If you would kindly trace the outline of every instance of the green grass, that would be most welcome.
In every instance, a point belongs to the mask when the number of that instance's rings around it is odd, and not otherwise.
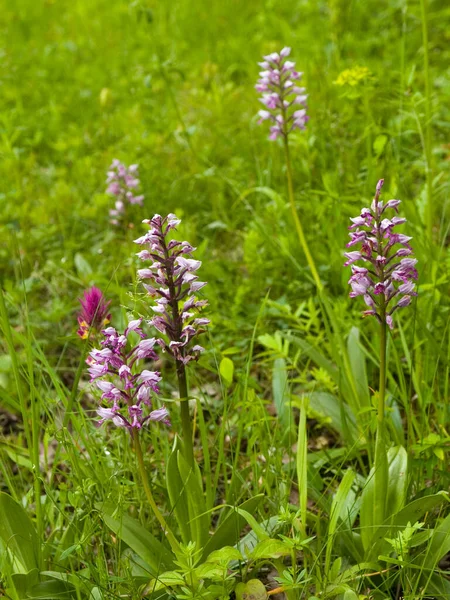
[[[38,569],[68,573],[82,585],[63,597],[118,598],[122,593],[137,599],[146,579],[127,543],[107,529],[100,506],[111,502],[120,512],[140,519],[143,528],[161,537],[137,475],[136,457],[125,432],[94,427],[96,403],[83,364],[84,343],[76,337],[77,299],[89,285],[98,285],[112,301],[113,322],[119,329],[129,316],[146,311],[137,281],[134,239],[146,231],[140,220],[173,211],[183,220],[178,236],[197,245],[212,324],[203,340],[208,352],[189,372],[191,392],[195,399],[196,457],[201,466],[207,508],[238,504],[264,494],[252,516],[265,526],[278,515],[278,533],[303,538],[288,557],[270,558],[279,575],[298,558],[296,578],[305,564],[308,573],[287,598],[339,597],[396,598],[448,597],[448,587],[425,589],[428,578],[446,582],[433,557],[450,551],[446,501],[418,517],[423,545],[410,545],[403,528],[405,555],[392,551],[387,559],[369,558],[371,578],[355,571],[347,581],[342,579],[358,553],[350,548],[346,509],[358,505],[373,460],[379,364],[379,333],[375,320],[360,320],[361,302],[348,299],[348,269],[342,268],[348,218],[370,203],[377,179],[385,178],[384,197],[400,198],[419,265],[419,295],[412,307],[398,312],[395,331],[388,338],[387,419],[391,444],[406,447],[409,462],[405,493],[408,502],[448,490],[450,336],[449,323],[450,71],[449,6],[442,0],[354,1],[188,1],[19,0],[1,7],[0,144],[0,272],[4,303],[1,310],[0,371],[1,418],[15,425],[0,436],[0,489],[24,506],[44,547]],[[306,130],[290,137],[295,203],[325,291],[318,295],[292,220],[282,144],[270,142],[255,116],[260,107],[254,88],[262,55],[288,45],[307,86],[310,121]],[[180,430],[173,365],[164,358],[162,393],[172,413],[172,431],[153,426],[142,440],[154,497],[175,530],[178,526],[170,508],[164,473],[176,432]],[[108,223],[112,199],[105,193],[106,169],[115,157],[139,165],[146,206],[136,210],[134,228],[123,232]],[[235,580],[266,579],[265,562],[241,563]],[[0,541],[1,584],[10,591],[14,564]],[[368,68],[362,82],[350,86],[346,69]],[[226,510],[213,512],[211,532],[225,519]]]

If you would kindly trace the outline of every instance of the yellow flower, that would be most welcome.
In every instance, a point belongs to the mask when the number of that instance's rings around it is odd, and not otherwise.
[[[348,85],[354,87],[367,80],[372,79],[372,74],[367,67],[356,66],[356,67],[342,71],[334,82],[335,85],[344,86]]]

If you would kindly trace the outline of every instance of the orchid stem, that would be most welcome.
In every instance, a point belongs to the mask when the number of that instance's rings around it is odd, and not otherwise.
[[[385,518],[386,499],[388,483],[388,466],[386,449],[385,428],[385,400],[386,378],[386,355],[387,335],[386,312],[385,301],[380,308],[380,316],[382,321],[380,325],[380,372],[379,389],[377,411],[377,428],[375,444],[374,470],[375,500],[375,507],[374,511],[376,517],[375,524],[381,525]]]
[[[287,174],[287,179],[288,195],[292,214],[299,240],[313,277],[318,292],[323,292],[323,286],[317,271],[314,260],[310,252],[304,233],[303,229],[295,204],[294,188],[293,183],[292,166],[290,154],[289,143],[287,134],[283,135]]]

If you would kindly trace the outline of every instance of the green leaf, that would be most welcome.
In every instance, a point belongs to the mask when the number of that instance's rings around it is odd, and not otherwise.
[[[92,268],[89,263],[84,257],[81,253],[76,253],[74,257],[74,261],[75,265],[78,275],[82,278],[88,278],[92,273]]]
[[[375,510],[375,484],[374,469],[372,468],[367,479],[362,495],[360,517],[361,515],[361,537],[364,549],[366,552],[381,536],[385,538],[389,530],[389,524],[394,518],[395,512],[399,510],[403,505],[406,497],[407,473],[407,454],[404,448],[400,446],[389,449],[387,456],[388,463],[387,497],[386,506],[390,513],[383,523],[376,522]]]
[[[267,600],[268,596],[264,584],[260,581],[256,579],[252,579],[245,584],[239,584],[236,588],[236,600]]]
[[[380,157],[383,152],[388,140],[388,136],[384,134],[378,134],[373,143],[373,151],[377,158]]]
[[[425,557],[422,563],[423,568],[433,570],[439,562],[450,550],[450,515],[448,515],[435,529],[427,549]]]
[[[374,534],[374,530],[376,526],[374,523],[374,467],[370,471],[362,492],[360,514],[360,529],[361,539],[365,553],[370,546]]]
[[[241,553],[237,548],[230,546],[225,546],[215,551],[214,551],[207,557],[206,562],[211,563],[228,565],[231,561],[243,560],[243,557]]]
[[[259,540],[263,540],[268,538],[269,536],[262,526],[258,523],[256,519],[246,510],[241,508],[236,507],[235,509],[245,520],[251,528],[258,538]]]
[[[421,519],[425,513],[429,512],[441,504],[447,501],[448,503],[448,494],[445,492],[440,492],[437,494],[431,495],[418,498],[407,505],[395,515],[392,524],[394,529],[407,525],[408,522],[415,523]]]
[[[220,375],[224,382],[226,387],[230,387],[233,381],[234,369],[234,364],[231,359],[227,357],[223,357],[220,363],[219,368]]]
[[[408,457],[405,449],[401,445],[393,448],[389,449],[388,454],[389,469],[388,486],[386,508],[391,513],[386,515],[387,519],[393,518],[401,509],[404,505],[406,496],[407,488]]]
[[[291,549],[284,543],[280,540],[272,539],[266,539],[259,542],[252,551],[248,557],[254,560],[272,558],[277,558],[291,554]]]
[[[351,489],[355,478],[355,474],[352,470],[348,470],[345,474],[333,499],[331,509],[327,540],[325,563],[325,573],[328,573],[330,569],[332,549],[337,526],[339,520],[343,521],[347,520],[347,527],[348,525],[348,519],[352,506],[349,507],[348,501],[349,495],[353,503],[355,495],[351,496]]]
[[[173,557],[171,552],[149,532],[144,529],[140,522],[125,514],[115,517],[116,507],[110,504],[103,504],[99,503],[94,505],[101,514],[102,518],[107,526],[148,564],[150,575],[155,576],[165,569],[170,569],[173,565]]]
[[[195,569],[195,575],[200,579],[210,579],[214,580],[219,581],[223,580],[224,576],[224,567],[220,567],[219,565],[210,563],[204,563]]]
[[[40,559],[41,553],[40,544],[34,527],[30,519],[24,509],[18,503],[5,493],[0,493],[0,537],[4,542],[6,546],[14,557],[14,568],[23,573],[27,573],[40,566]]]
[[[358,431],[355,417],[349,406],[333,394],[322,392],[314,392],[308,394],[309,404],[313,412],[329,420],[330,425],[344,440],[347,436],[347,431],[352,439],[357,439],[358,435]]]
[[[274,403],[278,417],[284,431],[288,432],[292,425],[289,387],[286,362],[284,358],[278,358],[274,361],[274,365],[272,373],[272,387]]]
[[[197,548],[204,548],[207,542],[210,524],[210,516],[207,510],[202,484],[201,475],[197,463],[192,470],[179,450],[178,455],[177,453],[177,461],[179,473],[185,489],[188,503],[189,517],[189,522],[191,530],[191,540],[197,544]]]
[[[39,582],[39,569],[36,568],[31,571],[27,573],[13,573],[11,576],[17,596],[20,598],[26,598],[29,590],[35,585]]]
[[[57,600],[59,599],[64,600],[77,598],[77,591],[72,585],[64,581],[56,580],[52,580],[39,583],[32,587],[30,591],[28,592],[27,597],[32,599],[51,600]]]
[[[163,573],[158,576],[156,580],[162,584],[167,587],[184,585],[185,581],[183,577],[179,572],[175,571],[168,571]]]
[[[229,546],[238,542],[242,530],[246,523],[246,520],[242,514],[238,512],[237,508],[233,507],[214,533],[210,538],[204,549],[202,558],[209,557],[213,551],[217,551],[225,546]],[[258,506],[265,496],[262,493],[247,500],[238,507],[241,510],[247,511],[250,513],[255,513]]]
[[[171,508],[177,521],[182,539],[185,544],[193,539],[189,522],[189,511],[186,490],[179,472],[177,459],[178,453],[181,449],[181,444],[177,435],[175,439],[172,451],[167,462],[166,473],[166,482]]]

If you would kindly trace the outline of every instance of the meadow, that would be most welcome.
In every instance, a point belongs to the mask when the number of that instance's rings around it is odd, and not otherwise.
[[[291,600],[450,599],[449,394],[450,356],[450,212],[450,5],[443,0],[227,0],[158,2],[154,0],[17,0],[1,8],[0,237],[0,595],[13,599]]]

